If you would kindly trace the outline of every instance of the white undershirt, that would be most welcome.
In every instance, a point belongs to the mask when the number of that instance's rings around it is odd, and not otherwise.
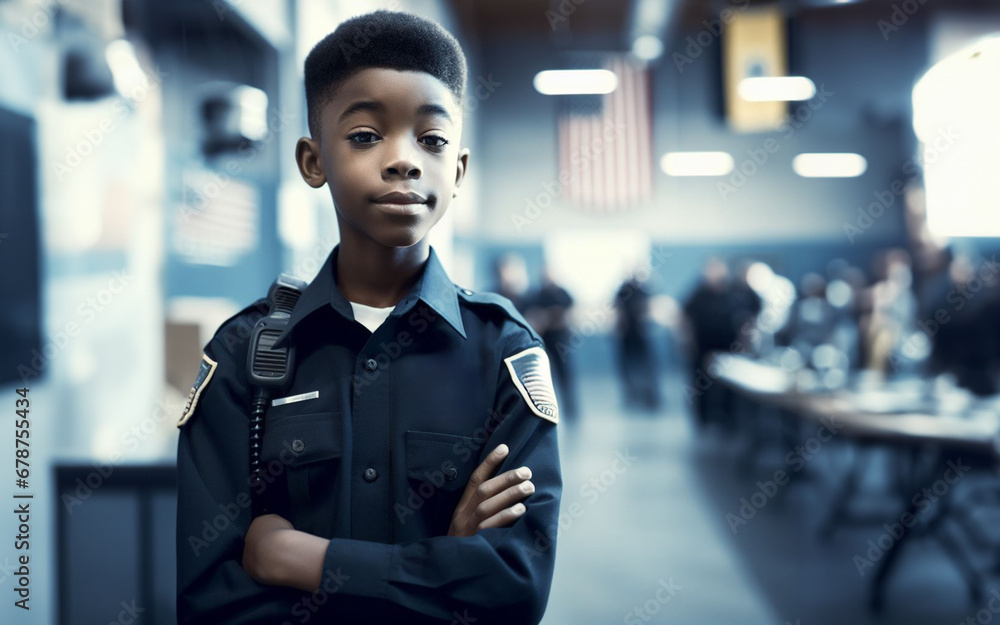
[[[353,309],[353,313],[356,320],[370,330],[373,334],[379,326],[383,323],[395,307],[380,308],[372,307],[354,302],[350,302]]]

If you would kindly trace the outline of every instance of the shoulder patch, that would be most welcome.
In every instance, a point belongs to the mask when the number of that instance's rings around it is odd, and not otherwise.
[[[524,350],[503,360],[507,366],[514,384],[531,409],[536,415],[553,423],[558,424],[559,411],[552,380],[549,361],[546,353],[543,348],[536,346]]]
[[[195,410],[199,399],[202,392],[212,378],[217,367],[218,363],[210,358],[204,353],[198,373],[189,394],[183,415],[177,424],[178,428],[182,426],[189,421]]]

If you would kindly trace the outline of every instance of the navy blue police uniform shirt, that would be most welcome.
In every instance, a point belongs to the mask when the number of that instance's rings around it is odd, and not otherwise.
[[[331,623],[538,623],[544,611],[551,583],[562,485],[557,444],[558,411],[541,339],[504,297],[462,289],[451,282],[432,248],[419,280],[374,334],[358,322],[335,282],[337,247],[299,299],[281,343],[295,346],[294,382],[268,408],[262,453],[266,476],[260,499],[300,530],[330,539],[319,592],[313,593],[256,583],[241,567],[244,536],[251,522],[248,435],[252,393],[245,371],[250,331],[268,309],[264,298],[224,323],[208,344],[180,426],[178,454],[178,614],[180,623],[301,623],[314,618]],[[525,500],[526,512],[508,527],[485,529],[470,537],[447,537],[452,515],[474,469],[502,442],[511,450],[495,474],[522,466],[529,466],[536,491]]]

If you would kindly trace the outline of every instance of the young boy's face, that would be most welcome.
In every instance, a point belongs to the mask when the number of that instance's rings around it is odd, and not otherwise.
[[[314,187],[329,184],[342,232],[346,226],[387,247],[407,247],[420,241],[445,212],[464,177],[470,150],[459,148],[462,129],[462,112],[453,94],[443,82],[425,72],[366,67],[342,82],[336,94],[321,111],[319,137],[300,139],[297,155],[300,170],[307,183]]]

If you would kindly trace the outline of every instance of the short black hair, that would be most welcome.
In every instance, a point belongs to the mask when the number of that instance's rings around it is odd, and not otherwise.
[[[331,99],[342,82],[356,72],[364,68],[375,67],[425,72],[442,81],[461,103],[464,98],[467,70],[465,55],[458,41],[436,22],[405,12],[378,10],[345,21],[312,48],[305,61],[304,74],[309,129],[314,138],[318,134],[321,108]]]

